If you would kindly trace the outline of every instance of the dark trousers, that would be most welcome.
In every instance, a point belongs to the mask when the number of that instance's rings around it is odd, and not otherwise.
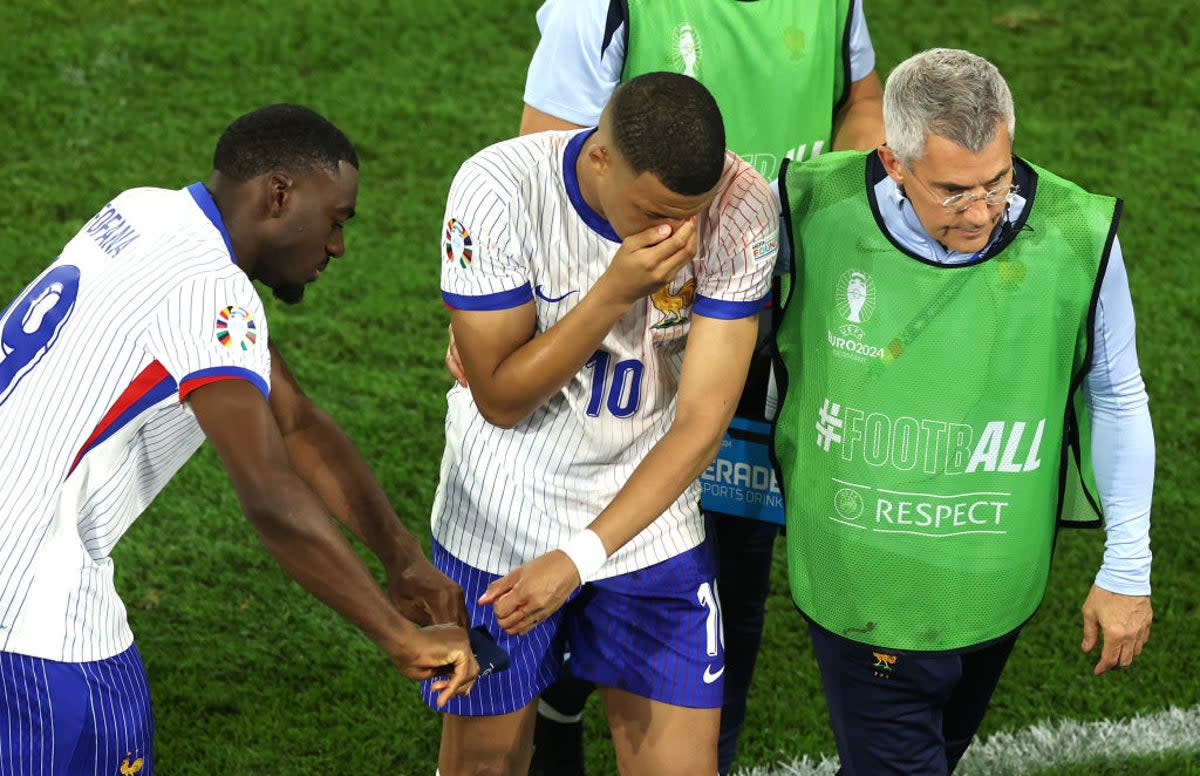
[[[718,751],[718,764],[721,775],[729,773],[736,754],[738,739],[745,720],[748,694],[763,632],[766,599],[769,593],[771,565],[775,540],[779,533],[779,526],[772,523],[706,512],[710,534],[717,537],[719,565],[718,585],[722,611],[726,653],[725,691],[721,714]]]
[[[810,633],[824,688],[843,776],[946,776],[953,772],[979,726],[1018,634],[1014,633],[979,649],[951,654],[903,652],[851,641],[810,623]]]

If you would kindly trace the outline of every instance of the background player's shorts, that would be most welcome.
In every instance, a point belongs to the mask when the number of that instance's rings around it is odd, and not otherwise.
[[[153,725],[146,674],[138,651],[133,645],[123,653],[105,660],[71,663],[0,652],[0,761],[22,763],[21,773],[65,774],[69,776],[110,776],[124,773],[153,776]]]
[[[566,642],[570,644],[572,675],[671,705],[699,708],[719,708],[722,702],[725,653],[715,578],[716,569],[714,549],[707,543],[651,567],[584,585],[560,609],[523,636],[510,636],[498,626],[491,606],[480,606],[475,602],[498,576],[478,570],[453,557],[435,541],[432,548],[435,565],[463,587],[472,624],[484,624],[512,659],[508,670],[480,678],[468,697],[456,697],[440,710],[464,716],[500,715],[523,708],[558,678]],[[427,705],[436,709],[436,698],[425,681],[421,694]]]

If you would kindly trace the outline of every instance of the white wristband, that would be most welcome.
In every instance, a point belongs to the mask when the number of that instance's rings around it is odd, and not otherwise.
[[[576,566],[581,582],[585,583],[591,580],[607,559],[607,553],[600,537],[593,531],[588,528],[575,534],[568,541],[558,548],[568,556]]]

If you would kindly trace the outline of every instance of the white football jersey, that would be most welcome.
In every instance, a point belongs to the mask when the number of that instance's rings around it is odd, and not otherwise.
[[[260,299],[247,275],[236,266],[227,232],[210,194],[199,183],[178,191],[144,188],[122,192],[85,225],[58,257],[0,316],[0,433],[7,463],[0,484],[0,650],[68,662],[100,660],[121,653],[133,642],[124,607],[114,588],[111,550],[131,524],[203,441],[202,431],[183,399],[196,387],[218,379],[247,379],[268,395],[270,367],[266,324]]]
[[[496,575],[555,548],[588,524],[607,506],[672,423],[684,349],[692,315],[729,319],[756,315],[767,293],[777,246],[777,216],[773,196],[765,180],[735,155],[728,152],[719,191],[711,206],[698,218],[698,255],[666,287],[630,308],[605,338],[599,350],[559,392],[511,430],[490,425],[478,411],[469,389],[456,386],[449,391],[445,449],[432,520],[434,538],[457,558]],[[540,133],[505,141],[481,151],[463,165],[451,186],[443,229],[442,294],[449,307],[465,310],[500,310],[535,302],[538,332],[546,331],[577,304],[608,267],[621,242],[609,224],[582,200],[574,165],[590,130]],[[699,544],[705,538],[695,482],[662,515],[608,560],[598,577],[622,574],[666,560]]]

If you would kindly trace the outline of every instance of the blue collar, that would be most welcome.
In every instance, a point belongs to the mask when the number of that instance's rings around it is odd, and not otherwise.
[[[563,178],[569,199],[578,215],[596,233],[612,242],[621,243],[621,239],[609,223],[586,203],[580,191],[576,167],[580,153],[585,142],[596,130],[594,128],[579,133],[570,140],[564,152],[563,165]]]
[[[186,189],[199,207],[221,235],[227,247],[231,261],[237,266],[237,261],[229,234],[225,226],[221,215],[210,193],[201,181],[189,185]]]

